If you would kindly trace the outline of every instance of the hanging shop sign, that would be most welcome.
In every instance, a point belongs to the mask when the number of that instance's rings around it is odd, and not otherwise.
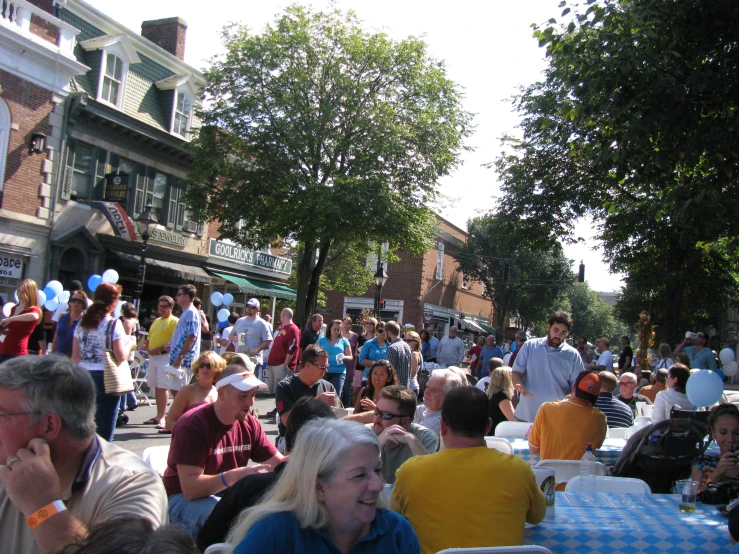
[[[246,249],[235,244],[215,239],[210,239],[209,248],[209,252],[210,256],[223,259],[288,275],[290,274],[292,266],[292,260],[257,251]]]

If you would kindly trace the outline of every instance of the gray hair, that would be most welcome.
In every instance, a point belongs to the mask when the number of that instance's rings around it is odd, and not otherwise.
[[[83,441],[93,436],[96,429],[94,418],[96,394],[95,385],[88,371],[72,363],[69,358],[58,355],[30,356],[17,357],[0,364],[0,388],[11,390],[23,389],[26,399],[23,404],[25,410],[32,413],[36,422],[44,415],[52,413],[56,414],[61,418],[64,428],[72,439]]]
[[[433,370],[429,378],[430,379],[435,377],[442,378],[444,382],[443,388],[444,394],[448,393],[451,389],[457,386],[463,386],[467,385],[466,377],[463,371],[459,368],[455,366],[450,366],[450,367]]]
[[[243,511],[229,533],[226,542],[237,545],[257,521],[271,514],[288,511],[298,520],[301,528],[321,529],[329,523],[330,516],[325,506],[317,500],[316,493],[318,480],[328,484],[334,479],[347,455],[353,449],[360,446],[370,446],[376,449],[379,462],[380,456],[380,446],[376,435],[370,428],[357,422],[349,421],[320,419],[307,422],[299,432],[293,448],[290,452],[290,460],[278,480],[258,505]],[[377,508],[384,508],[386,504],[384,495],[380,494],[377,499]]]
[[[632,382],[638,383],[638,380],[636,375],[632,372],[623,372],[620,377],[623,378],[623,377],[627,377],[632,380],[634,381]]]

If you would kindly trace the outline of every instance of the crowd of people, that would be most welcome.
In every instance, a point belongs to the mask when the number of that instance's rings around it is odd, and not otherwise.
[[[503,421],[529,422],[528,450],[544,459],[579,460],[588,444],[600,449],[609,427],[631,427],[638,402],[653,403],[653,422],[670,417],[670,408],[692,409],[684,393],[691,366],[658,362],[650,385],[643,384],[628,341],[622,341],[618,372],[614,372],[607,339],[599,339],[595,352],[583,336],[572,347],[567,341],[573,323],[569,313],[557,312],[549,318],[546,337],[531,339],[518,332],[509,360],[491,335],[466,349],[454,326],[439,341],[429,329],[407,331],[395,321],[364,320],[362,334],[353,331],[351,318],[324,323],[322,315],[314,314],[305,330],[299,329],[289,308],[283,309],[276,329],[260,315],[260,301],[249,298],[243,318],[232,313],[227,325],[205,342],[206,319],[191,284],[178,287],[176,298],[159,297],[157,317],[139,342],[135,312],[113,317],[123,289],[118,284],[100,283],[90,304],[81,288],[71,292],[68,310],[60,316],[50,356],[29,356],[27,341],[41,317],[34,283],[25,281],[18,288],[18,308],[0,323],[7,331],[0,355],[0,484],[0,552],[96,552],[95,545],[131,542],[137,549],[164,544],[177,545],[177,552],[198,552],[217,542],[231,542],[236,553],[329,552],[435,553],[446,548],[523,544],[524,524],[541,522],[547,503],[528,462],[486,447],[485,439]],[[104,393],[104,354],[121,363],[139,349],[149,352],[148,380],[156,401],[157,414],[145,423],[172,435],[166,467],[161,477],[137,456],[111,443],[123,397]],[[692,477],[704,483],[739,476],[733,445],[739,443],[739,410],[731,404],[715,407],[708,423],[721,453],[695,460]],[[270,441],[252,408],[258,391],[274,395],[279,437]],[[683,355],[696,365],[710,365],[701,333],[693,346],[682,344],[672,352],[660,350],[660,361]],[[429,361],[448,366],[427,371]],[[505,475],[506,479],[486,479],[485,475]],[[470,368],[460,367],[467,356]]]

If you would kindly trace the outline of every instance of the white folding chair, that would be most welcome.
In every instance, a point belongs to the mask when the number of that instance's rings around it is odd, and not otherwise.
[[[531,426],[531,423],[525,422],[519,422],[505,421],[500,423],[496,426],[494,436],[499,437],[511,437],[522,438]]]
[[[133,375],[134,392],[136,397],[147,404],[150,408],[152,405],[149,398],[142,390],[142,385],[147,382],[148,364],[148,360],[139,352],[134,353],[134,360],[130,365]]]
[[[621,494],[651,494],[651,490],[648,484],[642,480],[633,478],[628,478],[605,476],[596,476],[596,492],[603,492]],[[581,479],[579,475],[569,480],[564,491],[571,492],[581,492]]]
[[[146,462],[161,476],[167,468],[167,460],[170,447],[169,445],[163,445],[161,446],[153,446],[145,449],[142,455],[143,460]]]
[[[631,428],[628,427],[624,427],[620,428],[608,428],[608,433],[607,438],[626,438],[627,431]]]
[[[522,545],[520,546],[486,547],[460,548],[451,548],[440,551],[436,554],[515,554],[519,553],[544,554],[552,554],[552,551],[542,546],[534,545]]]
[[[492,436],[486,436],[485,440],[487,448],[495,449],[503,453],[508,454],[513,454],[514,452],[512,444],[507,440],[505,438]]]
[[[570,482],[569,481],[580,474],[580,460],[542,460],[535,465],[536,468],[543,467],[549,467],[555,470],[555,481],[557,484]],[[605,467],[601,462],[596,462],[596,475],[605,476]]]
[[[230,554],[235,546],[229,543],[214,543],[205,550],[203,554]]]
[[[651,424],[651,416],[647,417],[648,416],[637,416],[635,419],[635,425],[642,427],[646,426]]]

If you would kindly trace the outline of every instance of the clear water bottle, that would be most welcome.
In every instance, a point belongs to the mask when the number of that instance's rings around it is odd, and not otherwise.
[[[580,464],[580,492],[592,495],[596,490],[596,459],[593,453],[592,444],[587,442],[586,453],[582,456]]]

